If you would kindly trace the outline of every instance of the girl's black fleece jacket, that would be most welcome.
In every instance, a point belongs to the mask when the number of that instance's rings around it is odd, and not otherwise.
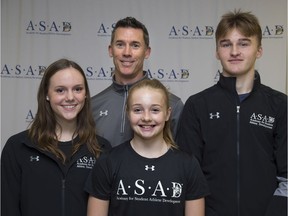
[[[35,144],[29,140],[27,131],[24,131],[9,138],[2,151],[1,164],[1,216],[86,216],[87,212],[87,205],[88,195],[84,190],[86,179],[96,161],[96,157],[89,152],[86,145],[82,145],[78,152],[70,160],[65,167],[52,153],[40,151]],[[110,143],[103,138],[98,136],[97,138],[104,151],[111,148]]]

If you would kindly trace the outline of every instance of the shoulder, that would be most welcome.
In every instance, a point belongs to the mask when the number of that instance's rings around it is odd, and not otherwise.
[[[7,149],[17,149],[22,147],[24,143],[29,144],[30,142],[28,136],[28,130],[26,130],[19,133],[12,135],[7,141],[3,148],[4,153]]]
[[[7,143],[13,143],[18,142],[16,143],[22,142],[20,143],[25,142],[27,142],[28,138],[28,130],[27,130],[20,132],[11,136],[7,141]]]
[[[186,102],[187,103],[192,103],[196,102],[203,101],[207,100],[207,98],[214,98],[215,95],[219,93],[217,84],[216,84],[212,86],[203,90],[188,97],[188,98]]]
[[[119,166],[123,160],[127,159],[129,152],[129,141],[126,142],[112,148],[103,154],[101,156],[99,159],[100,164],[110,164],[110,166],[115,167]]]
[[[283,93],[265,85],[261,84],[260,86],[255,92],[252,96],[254,103],[257,105],[261,104],[267,108],[273,110],[279,116],[283,115],[287,115],[287,95]]]
[[[194,160],[195,158],[194,156],[187,153],[188,152],[183,151],[180,149],[174,149],[172,150],[175,155],[180,158],[183,158],[185,160]]]
[[[184,104],[181,99],[181,98],[177,96],[174,94],[170,93],[169,96],[169,102],[171,107],[175,107],[178,106],[183,107],[184,105]]]
[[[172,149],[171,148],[169,158],[168,156],[166,160],[167,166],[174,167],[178,167],[182,169],[185,173],[190,174],[196,172],[198,172],[198,169],[201,169],[198,161],[194,155],[191,155],[186,152],[183,151],[178,149]]]
[[[110,142],[108,140],[101,136],[97,135],[96,136],[97,140],[99,144],[104,151],[104,152],[108,151],[112,148]]]
[[[270,87],[263,84],[261,84],[259,90],[261,92],[268,96],[269,96],[270,99],[278,100],[280,102],[285,102],[286,104],[287,100],[287,95],[281,92]]]
[[[181,98],[176,95],[172,93],[170,93],[169,96],[169,100],[172,102],[176,102],[181,101]]]
[[[178,157],[177,159],[180,160],[182,160],[182,165],[186,172],[191,174],[192,175],[196,174],[197,173],[201,172],[201,169],[200,164],[196,157],[193,155],[189,154],[186,152],[179,150]]]
[[[111,92],[114,92],[112,84],[110,85],[106,88],[97,94],[91,97],[91,102],[92,104],[95,100],[96,101],[100,100],[104,98],[105,99],[107,95],[111,94]]]
[[[129,153],[130,152],[129,149],[130,142],[128,141],[127,141],[123,143],[114,147],[113,147],[105,153],[105,156],[106,160],[107,160],[114,164],[115,163],[117,163],[122,160],[127,158],[127,156]]]
[[[117,146],[113,147],[110,151],[111,154],[113,155],[117,155],[121,153],[123,153],[129,150],[130,142],[131,141],[127,141]]]

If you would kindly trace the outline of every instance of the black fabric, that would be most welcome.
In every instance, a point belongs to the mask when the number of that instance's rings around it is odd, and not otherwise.
[[[87,181],[86,190],[93,196],[101,199],[110,201],[109,216],[123,215],[128,216],[157,216],[161,215],[170,216],[180,216],[184,214],[185,201],[197,199],[204,197],[209,193],[207,184],[196,159],[183,152],[176,150],[170,150],[165,154],[158,158],[145,158],[137,154],[132,148],[129,141],[114,148],[109,155],[106,155],[97,162],[92,172]]]
[[[27,139],[27,130],[9,138],[2,151],[1,164],[1,216],[80,216],[86,216],[88,194],[84,192],[84,185],[87,177],[97,159],[88,150],[84,144],[77,153],[70,160],[66,167],[50,153],[39,151],[36,145]],[[107,150],[111,148],[109,142],[101,137],[97,137],[100,144]]]
[[[235,87],[237,78],[220,76],[219,82],[213,86],[188,98],[184,106],[183,112],[179,122],[179,128],[176,140],[181,149],[196,156],[200,163],[201,167],[210,187],[211,193],[206,199],[206,215],[232,216],[265,216],[266,209],[269,205],[278,184],[276,176],[287,179],[287,96],[260,83],[260,75],[256,71],[254,84],[252,92],[241,103]],[[272,204],[271,208],[278,209]],[[283,208],[277,211],[284,212]]]

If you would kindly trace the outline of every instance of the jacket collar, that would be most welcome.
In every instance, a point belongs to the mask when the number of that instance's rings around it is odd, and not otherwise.
[[[55,161],[59,161],[58,160],[55,155],[50,152],[44,151],[40,149],[39,148],[35,142],[31,140],[28,136],[28,130],[24,133],[26,133],[26,136],[23,137],[21,141],[23,144],[31,148],[37,149],[37,150],[50,157],[51,159],[52,157]],[[74,155],[83,155],[87,153],[88,151],[88,147],[87,149],[86,145],[82,145],[79,149],[77,153]],[[75,139],[76,140],[80,139],[79,138],[78,135]]]
[[[145,71],[143,71],[143,77],[139,80],[133,83],[132,83],[125,85],[120,84],[116,82],[115,78],[115,74],[113,75],[112,80],[113,81],[112,85],[116,92],[120,92],[127,91],[135,84],[143,80],[148,79],[149,79],[148,77],[148,73]]]
[[[222,86],[221,87],[237,94],[236,87],[236,77],[225,77],[221,72],[220,74],[220,78],[218,82],[218,85]],[[252,92],[259,88],[259,87],[261,83],[260,75],[257,70],[255,70],[254,81]]]

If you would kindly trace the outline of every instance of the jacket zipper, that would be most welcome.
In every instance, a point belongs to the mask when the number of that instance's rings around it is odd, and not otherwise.
[[[65,216],[66,215],[65,204],[65,189],[66,183],[65,179],[62,179],[62,198],[61,196],[62,200],[62,216]]]
[[[121,123],[121,129],[120,133],[123,134],[125,132],[125,128],[126,118],[125,119],[126,114],[125,107],[126,107],[126,103],[128,95],[128,85],[125,85],[124,88],[124,98],[122,110]]]
[[[68,169],[65,173],[61,172],[63,173],[63,177],[61,181],[61,207],[62,207],[61,211],[62,216],[66,216],[66,204],[65,200],[66,196],[65,197],[66,187],[66,181],[67,175],[69,171],[68,171],[73,165],[77,159],[85,155],[85,152],[83,152],[79,151],[75,156],[75,158],[78,158],[72,161]],[[47,154],[46,152],[40,151],[42,153],[52,159],[58,166],[60,170],[62,170],[60,166],[56,160],[50,155],[52,154]],[[40,149],[36,148],[33,146],[27,145],[30,147],[39,151],[39,150]]]
[[[236,106],[237,118],[237,137],[236,141],[237,155],[237,216],[240,216],[240,106]]]

